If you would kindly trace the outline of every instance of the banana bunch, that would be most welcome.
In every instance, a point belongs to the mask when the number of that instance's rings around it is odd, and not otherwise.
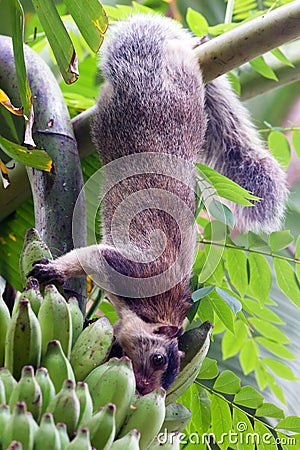
[[[11,315],[0,297],[0,450],[18,449],[39,450],[91,449],[102,450],[125,450],[166,448],[179,449],[179,443],[176,437],[186,426],[192,414],[189,410],[175,401],[189,386],[196,377],[209,346],[212,325],[208,322],[180,337],[179,347],[185,354],[178,377],[167,393],[161,388],[143,396],[137,395],[135,378],[131,362],[127,357],[107,359],[114,339],[112,326],[106,317],[95,319],[84,328],[83,317],[75,297],[67,301],[54,285],[47,285],[41,293],[38,281],[31,277],[17,299]],[[20,261],[21,271],[25,277],[35,259],[51,258],[51,254],[34,229],[28,231]]]
[[[18,448],[33,450],[94,449],[98,450],[121,449],[146,449],[155,438],[165,419],[165,391],[160,389],[144,396],[135,396],[135,379],[130,360],[124,357],[120,359],[114,359],[102,365],[102,374],[99,379],[103,382],[104,394],[96,399],[102,406],[98,408],[94,407],[92,394],[96,396],[96,390],[99,386],[97,378],[92,377],[92,373],[88,376],[91,390],[86,382],[76,382],[70,379],[65,380],[59,392],[55,393],[55,389],[46,368],[40,368],[34,373],[33,366],[23,366],[21,377],[19,381],[14,380],[14,388],[6,390],[5,383],[9,386],[13,378],[7,368],[0,381],[0,393],[1,397],[0,414],[0,449],[14,448],[18,441]],[[117,372],[123,382],[117,392],[115,383],[108,385],[109,373],[114,378]],[[123,398],[122,389],[126,390]]]

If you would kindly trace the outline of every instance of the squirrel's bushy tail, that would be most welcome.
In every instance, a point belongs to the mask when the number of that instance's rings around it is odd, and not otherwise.
[[[220,173],[234,181],[258,197],[263,199],[252,207],[245,207],[235,204],[231,205],[235,216],[236,227],[241,231],[270,232],[280,229],[284,214],[288,190],[287,190],[285,173],[279,164],[265,147],[256,130],[250,120],[248,112],[241,103],[232,89],[229,82],[224,76],[212,82],[207,84],[205,90],[206,101],[205,106],[208,119],[208,124],[206,132],[206,143],[201,162],[215,169]]]

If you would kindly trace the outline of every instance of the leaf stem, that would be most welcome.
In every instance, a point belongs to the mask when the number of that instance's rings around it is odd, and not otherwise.
[[[296,258],[287,257],[282,255],[274,254],[273,252],[269,252],[261,250],[257,250],[247,247],[242,247],[227,243],[221,243],[199,237],[196,242],[201,244],[208,245],[212,245],[218,247],[231,248],[236,250],[240,250],[246,252],[259,254],[270,257],[279,259],[298,264],[300,263],[300,260]]]

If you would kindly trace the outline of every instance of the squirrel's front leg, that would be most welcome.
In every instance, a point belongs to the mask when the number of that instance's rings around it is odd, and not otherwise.
[[[35,262],[33,269],[26,275],[36,278],[41,283],[54,283],[63,284],[68,279],[72,277],[78,277],[86,275],[90,275],[92,276],[96,274],[101,277],[101,273],[105,278],[105,255],[110,254],[112,250],[115,254],[116,250],[115,248],[100,244],[87,247],[75,249],[64,255],[52,261],[45,259]]]

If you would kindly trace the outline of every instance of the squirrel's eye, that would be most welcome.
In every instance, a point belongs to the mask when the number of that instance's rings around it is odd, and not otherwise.
[[[166,364],[166,358],[163,354],[159,353],[155,354],[153,354],[151,358],[151,363],[152,361],[153,366],[157,368],[162,366]]]

